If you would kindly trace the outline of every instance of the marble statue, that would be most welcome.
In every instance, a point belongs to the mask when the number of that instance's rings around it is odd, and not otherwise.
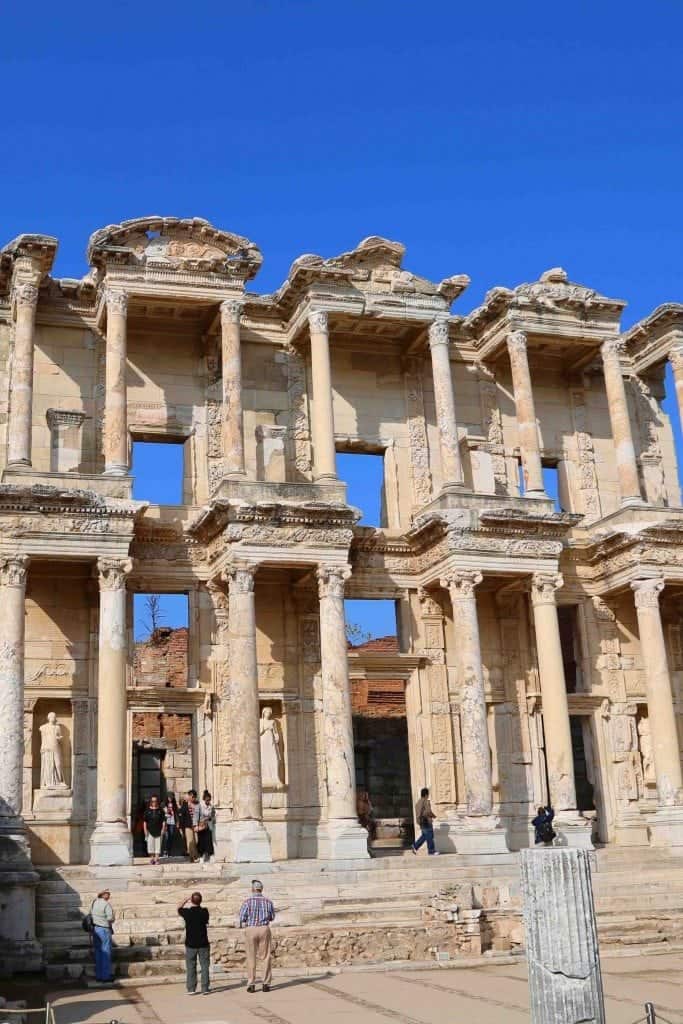
[[[40,783],[41,789],[47,789],[66,788],[66,783],[64,778],[62,760],[62,752],[63,734],[54,712],[49,712],[46,723],[40,726],[41,740],[41,768]]]
[[[652,739],[650,729],[650,724],[648,718],[641,718],[638,724],[638,728],[639,742],[643,765],[643,773],[645,784],[655,784],[656,780],[653,751]]]
[[[282,785],[282,743],[278,723],[273,717],[273,713],[271,707],[264,707],[260,718],[260,738],[262,783],[263,787],[278,787]]]

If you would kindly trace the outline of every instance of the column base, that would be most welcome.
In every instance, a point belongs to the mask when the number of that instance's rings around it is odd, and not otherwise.
[[[314,483],[334,483],[338,482],[338,476],[335,474],[329,473],[327,474],[314,475]]]
[[[232,850],[232,861],[238,863],[244,862],[265,863],[272,861],[270,838],[262,822],[255,820],[233,822],[230,827],[230,839]]]
[[[32,464],[31,460],[26,458],[27,459],[12,459],[8,460],[6,467],[7,469],[16,468],[31,468]]]
[[[133,859],[133,850],[132,835],[124,823],[106,823],[97,823],[90,840],[90,864],[97,866],[117,866],[131,864]]]
[[[532,499],[539,499],[548,500],[548,494],[543,490],[529,490],[525,491],[522,497]]]
[[[647,502],[640,496],[628,496],[620,500],[620,508],[641,508],[647,505]]]
[[[614,834],[612,842],[619,846],[650,846],[650,837],[646,819],[642,812],[624,810],[617,815],[614,825]]]
[[[447,822],[447,842],[455,846],[455,852],[465,855],[496,854],[507,854],[509,850],[505,829],[495,815],[489,816],[464,816]],[[434,831],[438,846],[438,839],[446,830],[441,828]]]
[[[117,464],[113,464],[106,467],[102,476],[109,477],[121,477],[129,475],[129,468],[127,465]]]
[[[672,846],[676,847],[683,846],[683,806],[677,805],[669,807],[665,806],[659,807],[654,815],[649,818],[649,825],[650,837],[652,846]]]
[[[317,859],[334,860],[357,860],[369,858],[368,843],[368,832],[354,819],[332,819],[325,823],[321,823],[316,829],[317,848],[316,855]]]
[[[3,912],[0,916],[0,977],[11,977],[14,973],[40,971],[43,965],[42,947],[35,937],[36,920],[35,895],[39,877],[31,862],[30,848],[24,824],[20,818],[0,820],[0,903]]]
[[[580,816],[578,812],[565,811],[558,812],[552,824],[557,835],[553,845],[557,847],[567,847],[576,849],[589,850],[594,849],[592,838],[592,822]]]

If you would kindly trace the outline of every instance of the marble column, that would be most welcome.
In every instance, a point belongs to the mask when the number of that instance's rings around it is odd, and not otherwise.
[[[127,817],[127,771],[128,763],[126,674],[127,668],[126,601],[126,576],[131,570],[130,559],[114,560],[100,558],[98,562],[100,610],[97,703],[97,812],[95,829],[91,837],[90,864],[107,866],[127,864],[132,861],[132,839]]]
[[[488,735],[486,703],[475,588],[484,579],[479,571],[451,573],[441,581],[441,586],[448,588],[452,604],[460,701],[460,714],[463,755],[463,766],[468,816],[491,816],[493,804],[491,754]]]
[[[507,345],[510,361],[519,440],[526,497],[545,497],[539,437],[527,351],[527,338],[523,331],[512,331],[507,338]]]
[[[254,584],[255,566],[235,565],[228,570],[229,608],[231,742],[233,765],[233,820],[231,829],[232,857],[235,862],[266,862],[272,860],[269,836],[263,824],[258,681]]]
[[[2,623],[0,627],[0,721],[2,725],[2,741],[0,745],[0,834],[19,829],[23,831],[22,809],[23,797],[24,719],[24,662],[25,594],[29,558],[21,555],[11,556],[2,555],[0,559],[0,606],[2,610]]]
[[[665,585],[662,579],[647,579],[630,583],[634,593],[641,649],[641,657],[646,678],[648,709],[659,805],[664,808],[678,806],[683,803],[683,783],[676,721],[666,649],[659,604],[659,596]]]
[[[106,475],[115,476],[127,475],[129,471],[126,371],[127,351],[127,294],[121,290],[108,288],[104,291],[107,310],[104,434],[103,438]]]
[[[680,420],[683,424],[683,340],[677,343],[669,352],[669,361],[672,367],[673,374]]]
[[[328,326],[328,314],[323,311],[314,311],[308,315],[310,334],[312,385],[313,396],[312,427],[314,458],[314,476],[316,480],[333,480],[337,479],[334,428],[333,404]]]
[[[459,487],[463,486],[463,474],[458,439],[450,356],[448,317],[443,317],[435,320],[429,327],[428,335],[431,357],[437,424],[439,430],[443,488]]]
[[[604,342],[601,348],[609,415],[616,458],[618,479],[622,505],[642,503],[638,470],[624,382],[621,369],[620,356],[620,338],[613,338]]]
[[[367,857],[367,833],[358,823],[356,800],[355,767],[350,684],[348,668],[344,602],[345,580],[350,576],[350,567],[324,564],[317,569],[320,610],[320,639],[327,804],[327,829],[319,844],[319,853],[332,859],[361,858]]]
[[[591,846],[590,829],[578,816],[576,798],[573,753],[566,686],[555,591],[564,584],[560,573],[537,573],[532,576],[531,591],[542,702],[549,799],[557,815],[557,831],[565,832],[578,825],[577,831],[566,835],[569,845]]]
[[[521,883],[526,940],[532,1024],[604,1024],[605,1016],[596,919],[592,890],[588,851],[555,848],[551,849],[524,849],[520,851]]]
[[[37,285],[32,283],[21,283],[14,289],[14,297],[16,314],[12,360],[8,429],[8,466],[31,466],[34,345],[35,321],[39,293]]]
[[[232,476],[241,476],[245,473],[243,427],[241,350],[240,333],[240,319],[243,305],[240,301],[231,299],[221,303],[222,361],[222,433],[225,474]]]

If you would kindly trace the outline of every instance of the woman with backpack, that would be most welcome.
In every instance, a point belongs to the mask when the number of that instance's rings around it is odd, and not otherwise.
[[[549,805],[546,807],[538,807],[537,811],[537,815],[532,821],[535,831],[535,845],[543,844],[547,846],[551,846],[556,834],[552,826],[555,813],[552,807]]]

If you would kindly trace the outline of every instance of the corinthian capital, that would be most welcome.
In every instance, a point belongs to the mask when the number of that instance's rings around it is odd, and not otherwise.
[[[230,566],[225,573],[229,586],[229,592],[230,596],[241,594],[250,594],[254,592],[254,584],[255,580],[256,566],[244,564]]]
[[[675,344],[670,351],[668,358],[674,372],[677,376],[683,373],[683,343]]]
[[[526,354],[527,348],[527,335],[522,331],[511,331],[507,337],[507,345],[510,356]]]
[[[239,324],[244,303],[237,299],[229,299],[223,301],[220,306],[221,317],[223,322]]]
[[[450,573],[440,580],[440,585],[450,591],[451,601],[474,600],[474,593],[475,589],[483,580],[482,572],[476,571],[467,571]]]
[[[125,589],[126,583],[126,576],[131,572],[132,566],[132,561],[128,558],[116,560],[117,559],[99,558],[97,564],[100,591],[112,591]]]
[[[617,359],[622,355],[623,340],[618,336],[613,336],[604,341],[601,347],[601,353],[603,360],[616,357]]]
[[[120,289],[106,288],[104,294],[108,314],[120,314],[124,315],[127,313],[128,297],[125,291]]]
[[[26,306],[35,309],[38,301],[39,291],[38,287],[34,284],[29,282],[25,282],[17,285],[14,291],[15,302],[19,306]]]
[[[532,603],[535,605],[550,604],[555,604],[555,597],[556,591],[562,587],[564,582],[563,577],[561,573],[536,573],[532,575],[531,588]]]
[[[309,327],[312,332],[319,333],[328,333],[328,316],[327,312],[321,310],[319,311],[313,311],[308,314]]]
[[[430,348],[441,345],[449,345],[449,325],[448,318],[444,316],[436,318],[430,325],[428,331],[428,336]]]
[[[665,584],[663,580],[658,578],[634,581],[630,585],[634,593],[636,608],[659,608],[659,596],[664,588]]]
[[[320,598],[331,597],[343,600],[344,596],[345,581],[351,576],[351,571],[350,566],[346,565],[338,566],[320,565],[316,573],[318,581],[318,590]]]
[[[29,557],[24,555],[0,556],[0,586],[19,587],[24,587],[26,583],[29,561]]]

